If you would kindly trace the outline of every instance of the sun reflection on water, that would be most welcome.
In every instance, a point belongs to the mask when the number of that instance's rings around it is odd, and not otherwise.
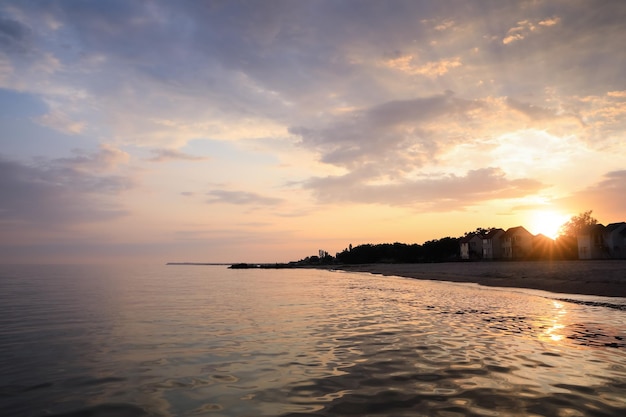
[[[561,342],[566,337],[561,331],[566,327],[563,323],[563,319],[567,314],[567,310],[564,305],[564,304],[555,300],[551,300],[554,307],[554,313],[552,317],[546,319],[547,323],[543,326],[546,326],[544,332],[540,334],[540,339],[545,341],[554,342]]]

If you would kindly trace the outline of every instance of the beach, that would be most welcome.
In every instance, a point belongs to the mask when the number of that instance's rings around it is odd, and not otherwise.
[[[626,297],[626,260],[597,260],[587,261],[577,260],[575,261],[533,261],[511,262],[464,262],[401,264],[370,264],[333,266],[333,269],[356,272],[364,272],[383,275],[422,279],[474,283],[485,286],[522,288],[542,290],[557,293],[579,294],[616,297]]]

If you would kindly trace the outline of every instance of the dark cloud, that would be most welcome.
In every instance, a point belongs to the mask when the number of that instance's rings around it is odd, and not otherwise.
[[[28,27],[16,20],[0,16],[0,50],[11,52],[25,52],[29,47],[31,35],[31,31]]]
[[[78,168],[66,160],[39,160],[33,164],[25,164],[0,157],[0,220],[16,222],[26,225],[38,225],[42,227],[51,227],[57,225],[99,221],[118,217],[125,214],[125,210],[115,202],[115,196],[132,187],[132,180],[127,177],[112,175],[96,175],[82,168]]]
[[[526,127],[533,127],[539,129],[545,130],[557,136],[564,136],[568,134],[577,133],[582,139],[589,139],[589,133],[585,133],[586,123],[584,122],[585,116],[581,113],[581,109],[570,109],[566,112],[561,108],[556,108],[541,106],[508,97],[506,100],[506,107],[511,110],[525,116]],[[518,123],[520,127],[523,125],[521,119]],[[592,135],[595,140],[599,139],[594,135]]]
[[[125,63],[159,78],[193,73],[199,61],[216,61],[230,70],[239,70],[275,90],[301,92],[306,89],[314,90],[320,84],[337,75],[353,75],[356,67],[350,63],[350,51],[360,54],[375,52],[381,57],[417,44],[430,61],[442,51],[442,43],[428,46],[429,37],[445,35],[437,27],[444,22],[451,26],[460,25],[473,30],[479,39],[497,38],[495,54],[503,54],[507,49],[500,43],[508,31],[527,20],[539,34],[528,39],[550,47],[563,46],[564,41],[579,43],[583,51],[571,51],[582,56],[597,39],[602,39],[614,46],[620,42],[596,31],[615,33],[621,26],[626,9],[620,1],[602,2],[601,6],[584,2],[530,3],[515,1],[487,2],[477,0],[460,2],[431,2],[395,1],[391,4],[381,4],[377,1],[317,1],[313,3],[278,1],[197,2],[193,1],[168,2],[80,1],[14,2],[13,7],[41,18],[51,16],[61,22],[76,38],[76,46],[86,52],[105,53],[109,56],[123,58]],[[463,36],[459,41],[460,45],[450,56],[467,49],[477,39]],[[563,55],[562,51],[550,58],[549,64],[556,64]],[[559,25],[548,26],[544,23],[558,18]]]
[[[623,22],[626,17],[626,3],[619,1],[609,1],[597,3],[576,2],[537,2],[518,9],[519,3],[509,3],[501,16],[501,21],[506,22],[507,28],[499,26],[496,31],[499,35],[486,56],[502,83],[503,95],[515,96],[523,92],[533,91],[538,93],[547,86],[558,86],[559,93],[565,95],[589,95],[620,88],[623,84],[621,74],[626,64],[626,55],[616,52],[621,50],[618,33],[623,33]],[[516,40],[506,45],[502,43],[510,29],[522,29],[511,34]],[[486,18],[493,24],[493,14],[487,13]]]
[[[474,107],[473,103],[461,99],[455,98],[453,92],[447,91],[443,94],[409,100],[399,100],[387,102],[376,106],[365,112],[365,119],[376,125],[380,125],[384,127],[389,127],[402,124],[409,122],[418,122],[438,117],[444,114],[454,113],[458,112],[461,113]]]
[[[546,186],[534,179],[508,179],[501,170],[494,168],[486,168],[470,171],[464,176],[449,175],[429,177],[413,180],[405,180],[388,184],[372,183],[363,180],[359,175],[351,174],[321,178],[313,178],[305,183],[305,188],[312,190],[315,196],[322,202],[359,203],[371,203],[394,206],[400,205],[421,207],[430,210],[456,210],[498,199],[517,198],[535,193]]]
[[[512,98],[507,98],[506,104],[507,102],[508,107],[521,113],[534,120],[543,120],[552,119],[557,116],[556,111],[553,109],[537,106],[529,103],[525,103]]]
[[[445,126],[433,127],[436,123],[445,123],[447,119],[456,123],[460,120],[468,119],[467,113],[482,106],[479,101],[467,100],[456,98],[453,93],[448,92],[439,95],[409,100],[386,102],[368,109],[354,111],[339,116],[326,127],[291,127],[290,132],[301,137],[302,144],[321,153],[321,161],[353,169],[368,164],[374,164],[385,170],[400,171],[410,170],[419,167],[436,156],[439,149],[452,145],[459,139],[445,136]]]
[[[239,205],[276,205],[282,202],[282,200],[277,198],[266,197],[256,193],[240,191],[217,190],[213,190],[207,193],[210,197],[210,199],[206,201],[211,204],[221,203]]]
[[[304,2],[280,1],[203,2],[187,1],[175,2],[73,1],[15,2],[11,4],[37,33],[40,51],[50,52],[66,67],[81,67],[92,58],[99,63],[75,78],[80,87],[102,99],[112,113],[120,110],[115,104],[123,94],[142,97],[124,97],[126,104],[137,99],[133,114],[139,119],[154,120],[153,115],[177,115],[171,119],[191,119],[206,116],[198,109],[217,111],[222,121],[233,115],[266,117],[291,126],[312,126],[311,116],[329,110],[329,92],[341,103],[372,108],[374,102],[390,103],[394,98],[450,89],[474,91],[472,86],[487,81],[493,87],[476,90],[484,95],[516,97],[554,85],[571,95],[580,93],[582,85],[599,93],[622,88],[626,54],[614,53],[622,48],[620,36],[626,8],[619,2],[604,2],[599,6],[584,2],[486,2],[482,1],[442,2],[395,1],[391,4],[360,0]],[[417,66],[437,62],[446,57],[458,57],[463,64],[463,74],[449,75],[438,81],[415,82],[414,78],[382,76],[377,62],[400,54],[413,55]],[[521,22],[534,36],[503,46],[502,38]],[[22,31],[7,24],[8,39],[23,39]],[[153,94],[145,83],[157,83],[162,90],[173,94]],[[60,23],[55,31],[45,31],[50,18]],[[354,152],[339,152],[338,159],[349,158]],[[381,117],[389,117],[381,107]],[[99,76],[88,77],[92,70]],[[7,18],[14,24],[27,25]]]
[[[154,162],[162,162],[174,160],[195,161],[199,161],[208,159],[207,157],[197,156],[188,154],[178,150],[172,149],[154,149],[151,151],[154,156],[148,159],[149,161]]]

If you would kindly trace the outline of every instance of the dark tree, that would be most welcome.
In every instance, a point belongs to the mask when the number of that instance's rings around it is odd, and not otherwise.
[[[446,237],[441,239],[428,241],[423,244],[423,262],[442,262],[455,260],[459,258],[460,254],[459,239],[450,237]]]
[[[562,225],[559,230],[559,235],[562,236],[572,237],[576,237],[579,232],[586,227],[597,224],[597,220],[591,216],[593,210],[589,210],[571,217],[571,219]]]
[[[485,228],[479,227],[474,230],[469,232],[465,232],[463,236],[467,236],[471,234],[476,234],[481,236],[486,234],[490,232],[492,230],[497,229],[494,227],[489,227]]]
[[[597,224],[597,220],[591,216],[593,210],[589,210],[571,217],[571,219],[562,225],[559,230],[559,235],[555,243],[555,257],[563,259],[578,259],[578,248],[577,237],[578,233],[586,227]]]
[[[406,244],[397,242],[392,244],[378,244],[374,245],[370,244],[359,245],[336,254],[336,258],[338,262],[346,264],[387,263],[406,263],[429,262],[441,262],[459,259],[459,244],[456,238],[447,237],[442,239],[429,241],[423,245],[413,244]]]

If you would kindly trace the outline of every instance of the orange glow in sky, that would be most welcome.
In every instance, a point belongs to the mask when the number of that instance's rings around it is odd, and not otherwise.
[[[566,222],[567,222],[572,215],[565,215],[551,211],[538,210],[534,212],[531,217],[531,222],[528,226],[528,230],[535,234],[542,234],[554,240],[558,236],[560,227]]]

